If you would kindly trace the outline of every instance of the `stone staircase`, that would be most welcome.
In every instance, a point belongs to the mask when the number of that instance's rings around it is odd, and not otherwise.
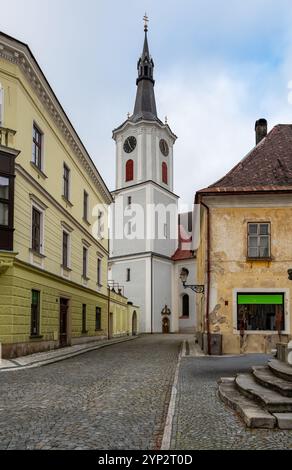
[[[222,378],[219,382],[219,395],[223,402],[229,406],[239,414],[247,426],[251,428],[260,428],[271,429],[275,428],[286,429],[292,429],[292,366],[287,363],[274,359],[269,361],[267,366],[253,367],[251,373],[243,373],[231,378]]]

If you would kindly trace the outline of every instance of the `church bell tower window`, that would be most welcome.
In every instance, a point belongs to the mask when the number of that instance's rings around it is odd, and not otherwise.
[[[134,164],[133,160],[128,160],[126,164],[126,182],[132,181],[134,178]]]
[[[162,164],[162,181],[164,184],[168,184],[168,170],[167,165],[164,161]]]

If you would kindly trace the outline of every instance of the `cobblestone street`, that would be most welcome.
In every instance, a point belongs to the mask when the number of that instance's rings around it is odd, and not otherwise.
[[[261,365],[267,363],[268,357],[263,355],[248,355],[237,357],[200,357],[182,358],[179,375],[178,392],[176,403],[176,409],[173,424],[173,431],[171,449],[182,450],[199,450],[241,449],[245,450],[282,449],[292,449],[292,431],[268,430],[251,430],[245,427],[243,423],[232,410],[224,405],[219,398],[217,392],[217,380],[221,377],[229,377],[241,372],[248,372],[253,365]]]
[[[176,367],[181,344],[185,337],[181,335],[162,336],[154,335],[115,345],[43,367],[0,374],[0,449],[160,449]],[[247,370],[253,365],[266,362],[266,356],[254,356],[226,358],[183,357],[181,361],[176,408],[173,425],[171,449],[261,449],[292,448],[292,431],[247,431],[241,422],[217,397],[217,379]]]
[[[161,336],[143,337],[136,340],[112,346],[44,367],[0,374],[0,449],[154,449],[160,446],[175,371],[182,338],[181,336]]]

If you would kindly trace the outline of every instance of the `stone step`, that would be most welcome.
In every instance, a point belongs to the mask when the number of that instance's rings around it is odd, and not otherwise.
[[[276,359],[273,359],[268,362],[268,365],[272,372],[277,376],[281,378],[290,382],[292,382],[292,366],[289,365],[283,362]]]
[[[275,413],[274,416],[276,417],[277,421],[277,425],[279,429],[286,430],[292,430],[292,413]]]
[[[254,377],[256,381],[261,385],[268,388],[280,393],[282,395],[288,397],[292,397],[292,382],[287,381],[277,376],[273,373],[269,367],[265,366],[258,366],[252,368]]]
[[[264,407],[267,410],[273,413],[292,412],[292,398],[284,396],[277,392],[268,388],[264,387],[256,382],[252,374],[245,373],[247,374],[239,374],[235,379],[235,384],[239,391],[247,397],[254,400]]]
[[[276,425],[277,421],[276,418],[267,411],[262,408],[255,402],[246,397],[240,393],[235,384],[235,378],[231,379],[222,379],[219,383],[219,395],[223,402],[237,412],[248,427],[253,428],[273,429]]]

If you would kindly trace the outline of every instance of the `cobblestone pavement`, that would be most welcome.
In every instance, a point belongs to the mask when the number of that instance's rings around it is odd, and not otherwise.
[[[163,336],[155,335],[116,345],[44,367],[0,374],[0,449],[152,449],[159,448],[161,442],[179,350],[184,337],[180,335]]]
[[[171,450],[244,449],[292,449],[292,431],[268,430],[251,430],[245,427],[241,420],[228,408],[222,403],[217,394],[217,380],[221,377],[233,376],[238,372],[249,371],[252,365],[261,365],[267,362],[268,358],[262,355],[250,355],[246,356],[218,358],[202,357],[182,358],[179,376],[178,390],[171,445]]]

